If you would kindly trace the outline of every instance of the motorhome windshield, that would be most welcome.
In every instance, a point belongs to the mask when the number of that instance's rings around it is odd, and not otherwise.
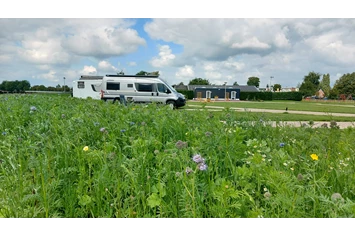
[[[177,91],[166,82],[168,81],[164,81],[166,80],[160,78],[171,91],[177,93]]]

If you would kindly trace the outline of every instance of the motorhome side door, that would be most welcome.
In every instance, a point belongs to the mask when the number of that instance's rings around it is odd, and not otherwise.
[[[157,83],[156,86],[157,84],[157,96],[156,100],[157,102],[165,104],[168,96],[169,98],[172,95],[171,92],[165,84],[161,83]]]
[[[137,82],[135,83],[136,93],[133,100],[136,102],[143,102],[145,103],[152,102],[156,101],[157,95],[156,88],[156,84],[154,83],[145,83]]]

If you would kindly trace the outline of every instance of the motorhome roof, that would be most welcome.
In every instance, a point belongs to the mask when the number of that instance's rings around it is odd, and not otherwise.
[[[82,75],[80,79],[83,80],[94,80],[103,79],[103,76],[92,76]]]
[[[106,77],[135,77],[150,78],[158,78],[158,75],[106,75]]]

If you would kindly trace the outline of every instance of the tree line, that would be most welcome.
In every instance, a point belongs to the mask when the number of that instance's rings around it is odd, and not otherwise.
[[[302,83],[298,85],[299,91],[304,97],[311,96],[317,96],[320,89],[324,92],[324,96],[325,96],[331,99],[335,99],[340,97],[344,97],[355,96],[355,72],[345,74],[338,79],[334,85],[331,89],[330,82],[330,77],[329,73],[324,74],[317,73],[313,71],[305,75]],[[189,81],[188,85],[212,85],[208,79],[200,78],[195,78]],[[255,86],[259,89],[260,82],[260,78],[254,76],[248,78],[247,85],[251,86]],[[277,91],[281,91],[281,84],[274,84],[270,90]],[[233,85],[238,86],[238,82],[234,82]],[[178,85],[185,85],[181,81]],[[269,85],[266,85],[267,89],[269,89]]]
[[[338,79],[334,85],[331,89],[330,82],[330,74],[321,74],[313,71],[304,77],[303,81],[299,88],[299,92],[300,91],[304,97],[309,96],[317,96],[320,89],[323,91],[325,96],[331,99],[336,99],[340,97],[344,99],[354,95],[355,97],[355,72],[345,74]],[[322,81],[320,79],[322,75]]]
[[[0,85],[0,91],[3,91],[11,93],[23,93],[26,91],[70,91],[71,89],[66,85],[65,87],[58,84],[56,87],[49,86],[47,87],[43,85],[37,85],[31,86],[30,82],[26,80],[18,81],[20,80],[16,80],[14,81],[3,81]]]
[[[344,97],[355,96],[355,72],[345,74],[338,79],[334,85],[331,89],[330,82],[330,74],[321,74],[313,71],[305,75],[302,83],[298,85],[300,91],[304,97],[309,96],[317,96],[320,89],[324,92],[325,96],[332,99],[336,99],[340,96]],[[0,91],[6,91],[12,93],[20,93],[24,92],[28,90],[37,91],[69,91],[72,89],[66,85],[65,87],[58,84],[56,87],[40,85],[31,86],[30,82],[26,80],[21,81],[17,80],[15,81],[3,81],[0,85]],[[195,78],[189,81],[188,85],[212,85],[207,78]],[[251,86],[255,86],[259,89],[260,82],[260,78],[252,76],[248,78],[247,85]],[[154,75],[159,76],[159,71],[151,72],[141,71],[135,74],[138,75]],[[281,90],[281,84],[273,84],[273,91]],[[233,85],[238,86],[238,82],[234,82]],[[184,85],[182,81],[177,85]],[[123,75],[125,73],[121,72],[117,74]],[[269,86],[267,84],[267,89]]]

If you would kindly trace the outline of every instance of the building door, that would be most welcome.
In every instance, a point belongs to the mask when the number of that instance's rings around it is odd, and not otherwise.
[[[231,94],[231,99],[234,100],[236,99],[236,91],[232,91]]]

